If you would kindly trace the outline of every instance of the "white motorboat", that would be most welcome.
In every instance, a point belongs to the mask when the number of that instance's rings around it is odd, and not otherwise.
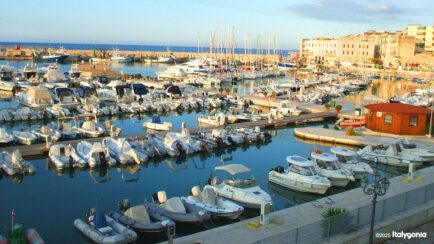
[[[353,173],[353,174],[356,179],[361,179],[368,174],[373,174],[374,170],[367,163],[361,162],[357,159],[358,154],[354,151],[342,148],[334,147],[329,150],[338,158],[338,160],[342,168],[346,169]]]
[[[320,194],[325,194],[331,186],[330,180],[326,177],[322,176],[318,174],[315,168],[315,163],[309,160],[297,155],[296,155],[286,157],[289,166],[287,170],[283,168],[285,167],[279,166],[269,172],[268,177],[269,181],[271,182],[290,189],[302,192]]]
[[[235,131],[228,132],[230,131],[223,129],[213,129],[211,133],[214,139],[217,141],[221,139],[226,145],[231,146],[245,142],[245,139],[242,134]]]
[[[5,130],[5,128],[0,128],[0,145],[3,145],[8,144],[14,141],[14,137]]]
[[[421,157],[412,155],[408,153],[399,152],[396,144],[392,144],[390,145],[372,147],[374,146],[367,146],[357,152],[361,158],[365,160],[388,165],[399,167],[408,167],[411,162],[416,166],[419,166],[428,160]]]
[[[62,123],[60,131],[61,135],[61,137],[65,140],[73,140],[77,138],[79,133],[78,132],[76,127],[72,127],[70,123],[66,122],[64,123]]]
[[[216,176],[211,178],[209,184],[204,187],[204,192],[206,188],[211,188],[220,196],[226,198],[235,202],[247,208],[257,209],[261,208],[261,204],[273,204],[270,195],[260,188],[256,183],[256,181],[251,173],[251,170],[245,166],[241,164],[231,164],[215,167],[215,171],[223,171],[231,175],[231,178],[220,181],[220,179]]]
[[[189,211],[193,211],[204,210],[209,212],[213,216],[226,218],[231,219],[237,219],[241,215],[244,210],[244,208],[238,204],[235,203],[222,197],[217,196],[212,188],[206,188],[202,193],[198,186],[194,186],[191,191],[191,195],[187,197],[181,197],[181,199],[184,204]]]
[[[86,141],[81,141],[77,146],[76,151],[79,156],[92,168],[102,165],[104,165],[111,166],[116,164],[116,161],[111,157],[109,152],[109,148],[104,146],[100,143],[96,143],[92,144]]]
[[[133,61],[133,57],[128,55],[124,55],[119,52],[121,50],[117,49],[113,49],[112,56],[110,57],[110,61],[116,63],[129,63]]]
[[[105,132],[104,128],[99,126],[98,125],[95,121],[89,120],[91,121],[84,121],[81,127],[77,128],[77,131],[83,135],[85,137],[96,138],[102,136]]]
[[[192,138],[189,133],[188,129],[184,126],[186,125],[184,123],[182,128],[181,133],[170,132],[166,134],[164,141],[166,148],[174,149],[178,149],[180,155],[181,154],[191,154],[199,151],[202,150],[201,142]]]
[[[434,161],[434,152],[429,150],[417,147],[417,145],[404,140],[398,140],[396,143],[397,149],[402,153],[411,155],[421,157],[431,162]]]
[[[68,88],[60,87],[56,87],[52,90],[53,98],[54,102],[58,103],[62,107],[71,109],[72,108],[76,108],[80,103],[78,99],[75,95],[72,89]]]
[[[0,90],[9,91],[9,92],[13,91],[17,88],[17,84],[14,81],[14,69],[12,66],[8,65],[0,65]]]
[[[198,116],[198,120],[199,124],[216,126],[220,126],[225,124],[226,122],[226,118],[225,114],[221,113],[214,115],[204,115]]]
[[[162,122],[160,118],[161,117],[155,116],[150,120],[146,121],[143,124],[143,126],[149,129],[161,131],[167,131],[171,129],[173,125],[169,122]]]
[[[312,161],[315,163],[318,174],[328,178],[333,186],[337,186],[344,187],[348,185],[350,181],[355,181],[353,174],[348,170],[341,167],[336,156],[328,153],[324,153],[319,151],[311,152]]]
[[[37,136],[34,134],[28,131],[12,131],[12,134],[15,140],[19,143],[26,145],[30,145],[34,143],[37,139]]]
[[[18,94],[18,98],[21,104],[25,106],[37,108],[45,108],[49,107],[53,105],[53,101],[51,96],[49,90],[45,88],[34,87],[30,87],[25,91],[21,92]]]
[[[116,139],[112,138],[105,138],[102,143],[104,145],[109,148],[109,150],[110,156],[122,164],[133,163],[133,162],[138,164],[143,163],[147,161],[148,157],[147,155],[137,150],[135,150],[125,138],[120,138]]]
[[[70,145],[59,144],[55,144],[50,147],[49,154],[49,158],[53,163],[56,167],[57,169],[61,170],[65,168],[72,167],[76,166],[80,168],[87,166],[85,160],[80,157],[76,152],[74,148]]]
[[[265,141],[268,137],[269,139],[269,134],[262,132],[259,127],[255,127],[255,129],[247,128],[238,128],[233,130],[240,133],[241,133],[245,139],[246,140],[250,142],[259,141]]]
[[[57,130],[51,129],[51,128],[47,126],[43,126],[38,130],[32,130],[31,132],[35,135],[36,135],[39,140],[44,142],[48,141],[52,142],[56,142],[60,139],[61,135],[61,133]]]
[[[13,121],[13,118],[11,114],[6,110],[2,110],[1,112],[0,110],[0,120],[4,122],[9,122]]]
[[[12,153],[12,154],[8,152],[4,151],[0,153],[0,167],[4,172],[10,176],[12,176],[18,174],[32,174],[36,172],[36,170],[34,166],[30,162],[26,161],[22,158],[21,153],[17,150]]]
[[[150,133],[149,135],[148,133],[148,147],[153,151],[155,155],[162,156],[169,154],[170,156],[174,156],[179,155],[177,149],[175,150],[170,148],[166,148],[166,147],[163,141],[154,134]]]

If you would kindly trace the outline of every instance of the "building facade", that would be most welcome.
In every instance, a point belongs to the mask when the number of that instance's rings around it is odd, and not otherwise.
[[[415,37],[418,42],[418,43],[422,44],[424,50],[427,51],[434,51],[433,43],[434,41],[434,26],[424,26],[416,24],[411,24],[413,25],[408,25],[404,32],[407,36]]]
[[[378,54],[376,51],[376,43],[368,41],[365,35],[350,35],[339,38],[338,42],[337,59],[342,62],[350,62],[355,63],[364,62],[368,62],[378,56]]]
[[[430,113],[430,110],[425,108],[399,103],[381,103],[377,104],[373,104],[365,106],[366,110],[365,118],[366,122],[365,126],[372,131],[383,133],[403,135],[424,135],[426,126],[428,122],[428,117]]]
[[[311,63],[313,62],[318,64],[322,64],[325,62],[334,62],[336,59],[338,40],[336,39],[325,37],[310,39],[302,39],[300,46],[300,54],[301,58],[306,59],[307,62]]]

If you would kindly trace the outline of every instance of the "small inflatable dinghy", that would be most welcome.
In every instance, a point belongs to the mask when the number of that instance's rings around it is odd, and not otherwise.
[[[96,211],[95,209],[92,209],[89,214],[88,220],[86,222],[80,219],[76,219],[74,222],[74,226],[81,232],[96,243],[125,243],[134,242],[137,238],[137,234],[132,230],[122,225],[107,215],[100,211]]]
[[[174,225],[174,222],[169,219],[162,217],[161,220],[156,222],[151,219],[144,205],[139,205],[131,207],[128,200],[124,200],[119,203],[119,209],[121,213],[115,212],[110,212],[109,215],[111,217],[115,220],[123,225],[127,226],[137,232],[146,233],[158,233],[165,232],[169,225]]]

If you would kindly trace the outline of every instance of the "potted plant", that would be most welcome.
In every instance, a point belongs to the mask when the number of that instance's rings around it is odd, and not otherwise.
[[[237,87],[235,87],[232,89],[233,93],[237,93],[237,89],[238,91]]]
[[[221,87],[219,89],[220,94],[222,94],[224,89]]]
[[[352,216],[343,208],[331,207],[324,210],[321,214],[323,218],[322,222],[323,226],[322,230],[323,237],[328,237],[336,234],[343,233],[347,233],[353,230],[354,226],[352,222]]]
[[[331,107],[330,103],[325,103],[325,106],[324,104],[326,111],[326,112],[330,112],[330,107]]]
[[[229,94],[230,92],[230,88],[226,88],[225,90],[226,94]]]
[[[276,92],[274,90],[271,94],[272,97],[275,98],[276,98]]]
[[[268,93],[267,91],[263,91],[264,96],[267,97]]]
[[[342,111],[342,106],[340,105],[336,105],[335,109],[337,113],[340,113],[341,109]]]

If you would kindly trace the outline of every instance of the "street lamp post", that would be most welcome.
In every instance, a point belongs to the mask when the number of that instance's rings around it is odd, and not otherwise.
[[[390,185],[390,183],[386,177],[382,177],[378,172],[376,169],[373,175],[373,183],[369,184],[367,176],[366,176],[362,179],[361,184],[364,193],[368,195],[373,195],[372,206],[371,224],[370,228],[370,232],[369,243],[373,244],[373,237],[375,217],[375,211],[377,200],[377,196],[381,196],[385,195]]]

